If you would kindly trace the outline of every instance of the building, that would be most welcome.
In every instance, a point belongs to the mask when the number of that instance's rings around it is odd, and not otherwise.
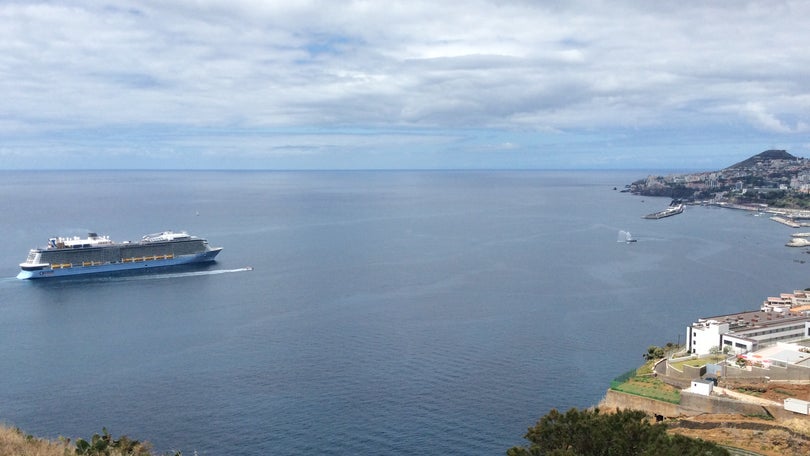
[[[795,291],[792,293],[781,293],[779,297],[768,297],[763,303],[763,308],[767,308],[776,311],[800,311],[800,307],[810,305],[810,295],[805,291]]]
[[[793,398],[786,398],[784,401],[784,409],[790,411],[806,415],[810,414],[810,402],[805,401]]]
[[[691,381],[690,392],[701,395],[706,396],[710,396],[713,390],[714,382],[710,380],[698,379],[694,379]]]
[[[778,298],[768,298],[759,311],[749,311],[733,314],[699,319],[698,321],[687,327],[686,346],[688,353],[696,355],[707,355],[717,350],[740,354],[750,352],[781,342],[795,341],[810,337],[810,315],[806,310],[807,294],[803,292],[796,292],[792,294],[783,294]]]

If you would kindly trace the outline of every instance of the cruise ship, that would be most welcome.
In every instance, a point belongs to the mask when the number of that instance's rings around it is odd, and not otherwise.
[[[74,237],[64,237],[50,238],[46,247],[31,249],[25,262],[20,264],[21,269],[17,279],[34,279],[89,274],[139,270],[208,262],[213,261],[222,248],[213,248],[209,246],[207,240],[181,232],[166,231],[144,236],[140,241],[116,243],[107,236],[101,236],[90,232],[86,238]]]

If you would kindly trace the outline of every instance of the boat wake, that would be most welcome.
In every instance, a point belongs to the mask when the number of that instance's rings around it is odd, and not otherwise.
[[[165,279],[191,277],[224,274],[242,272],[252,271],[253,267],[241,267],[243,268],[230,269],[208,270],[182,272],[170,273],[148,274],[115,277],[112,279],[121,279],[122,281],[143,280]]]

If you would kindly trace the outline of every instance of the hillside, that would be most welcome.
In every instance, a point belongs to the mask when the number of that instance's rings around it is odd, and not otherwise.
[[[784,150],[775,150],[767,150],[728,167],[724,170],[737,170],[758,167],[776,160],[794,161],[794,162],[798,160],[798,158]]]
[[[786,151],[770,149],[721,170],[699,172],[686,174],[652,175],[628,185],[626,191],[645,196],[664,196],[689,202],[704,202],[790,209],[810,209],[810,160],[792,155]]]

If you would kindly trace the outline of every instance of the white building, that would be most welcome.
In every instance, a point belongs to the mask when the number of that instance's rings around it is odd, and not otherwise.
[[[810,414],[810,402],[805,401],[793,398],[786,398],[784,401],[784,409],[790,411],[806,415]]]
[[[712,318],[707,319],[700,319],[687,328],[686,345],[689,354],[703,355],[710,354],[713,347],[722,347],[722,335],[729,333],[730,327],[729,323]],[[724,317],[715,317],[719,319]]]
[[[713,348],[739,354],[757,350],[780,342],[795,341],[810,337],[810,315],[782,310],[777,311],[763,304],[763,310],[745,312],[734,314],[701,319],[687,327],[686,346],[689,353],[697,355],[706,355],[711,353]]]
[[[710,380],[699,379],[695,379],[691,381],[690,392],[702,395],[707,396],[711,395],[714,385],[714,382]]]
[[[792,293],[781,293],[779,297],[768,297],[763,303],[762,309],[767,311],[771,310],[776,311],[785,311],[796,310],[801,307],[806,306],[810,306],[810,295],[805,291],[795,291]]]

